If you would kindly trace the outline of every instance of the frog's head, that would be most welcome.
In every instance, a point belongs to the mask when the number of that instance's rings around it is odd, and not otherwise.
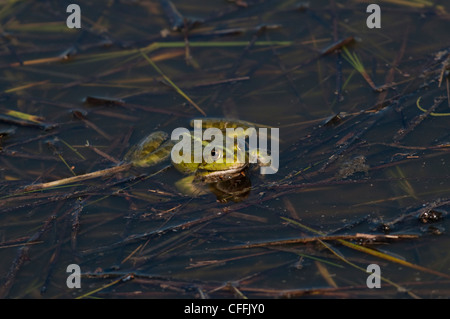
[[[228,148],[221,145],[211,144],[205,141],[202,141],[202,162],[197,164],[194,160],[194,150],[191,148],[191,162],[185,162],[183,161],[179,163],[172,162],[175,168],[181,172],[187,174],[199,173],[204,176],[211,174],[217,175],[230,173],[232,174],[243,170],[248,164],[248,158],[246,154],[244,159],[238,157],[241,150],[238,143],[234,143],[232,147]],[[193,135],[190,136],[194,139]]]
[[[248,157],[246,155],[244,159],[239,160],[238,155],[242,150],[237,143],[233,143],[235,144],[230,148],[225,147],[221,146],[216,146],[211,149],[203,148],[203,162],[197,167],[201,170],[210,171],[233,171],[237,170],[242,169],[246,166],[248,161]]]

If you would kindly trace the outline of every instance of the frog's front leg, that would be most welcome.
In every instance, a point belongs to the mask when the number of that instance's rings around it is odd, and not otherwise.
[[[176,182],[175,183],[176,188],[183,194],[188,196],[195,197],[207,194],[208,193],[207,189],[203,183],[199,183],[195,182],[196,175],[190,175],[181,179]]]

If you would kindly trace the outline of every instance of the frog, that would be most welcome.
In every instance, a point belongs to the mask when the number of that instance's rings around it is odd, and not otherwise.
[[[248,160],[249,154],[245,152],[245,161],[237,161],[237,152],[240,146],[236,142],[230,150],[225,147],[216,147],[211,150],[211,154],[203,154],[202,161],[198,163],[193,160],[186,162],[177,162],[170,156],[172,149],[175,145],[175,141],[169,139],[169,134],[163,131],[155,131],[144,137],[128,151],[124,157],[124,161],[132,164],[134,167],[143,168],[151,167],[170,160],[171,164],[177,171],[186,176],[175,183],[176,188],[185,195],[195,196],[199,196],[207,193],[207,189],[215,194],[218,200],[224,202],[231,200],[237,202],[247,197],[251,188],[251,184],[248,175],[248,171],[250,164]],[[203,118],[190,120],[190,126],[193,127],[196,120],[201,120],[202,128],[216,128],[224,132],[228,128],[242,127],[244,130],[255,126],[251,123],[246,121],[236,120],[230,120],[219,118]],[[223,160],[225,155],[234,157],[234,161],[227,161]],[[193,141],[195,138],[193,131],[189,131],[190,137]],[[202,141],[203,148],[206,142]],[[259,161],[256,166],[261,165]]]

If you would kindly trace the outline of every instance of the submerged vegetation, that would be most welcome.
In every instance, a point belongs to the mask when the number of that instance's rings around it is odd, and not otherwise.
[[[449,41],[450,7],[438,1],[383,1],[381,30],[365,27],[367,1],[315,1],[308,5],[289,0],[207,1],[77,1],[82,9],[82,28],[77,30],[65,27],[66,11],[61,1],[3,1],[0,5],[1,36],[0,67],[0,297],[17,298],[181,298],[323,297],[330,298],[425,298],[448,297],[450,289],[450,257],[447,253],[450,200],[450,138],[448,127],[450,110]],[[199,196],[182,194],[176,187],[179,176],[173,168],[162,163],[146,169],[122,162],[130,147],[152,132],[189,126],[189,121],[200,116],[238,120],[280,129],[280,168],[277,174],[262,176],[250,168],[243,178],[221,181]],[[68,289],[66,284],[68,264],[79,264],[82,272],[82,289]],[[367,265],[374,264],[381,266],[381,289],[367,289]],[[235,190],[223,197],[224,189]]]

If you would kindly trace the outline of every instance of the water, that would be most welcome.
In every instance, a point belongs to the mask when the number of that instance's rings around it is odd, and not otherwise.
[[[224,1],[172,1],[180,13],[191,21],[204,21],[187,31],[169,31],[171,24],[158,1],[137,2],[81,1],[82,29],[67,30],[65,9],[69,2],[54,1],[3,3],[0,16],[4,33],[1,60],[1,113],[13,110],[42,117],[45,123],[58,125],[48,129],[21,125],[8,118],[0,124],[0,132],[10,132],[1,139],[0,268],[2,297],[17,298],[159,298],[302,297],[313,292],[320,298],[447,298],[449,286],[448,227],[449,193],[448,116],[438,116],[449,112],[447,71],[441,72],[449,53],[448,23],[450,7],[442,0],[436,8],[397,4],[393,0],[381,5],[382,29],[369,29],[366,25],[366,3],[355,1],[316,1],[304,9],[295,1],[247,1],[248,8]],[[212,192],[196,198],[180,194],[173,184],[183,176],[171,168],[145,179],[164,166],[128,172],[31,193],[20,192],[21,186],[73,176],[68,166],[78,175],[114,166],[132,145],[154,130],[170,132],[177,127],[188,127],[190,120],[202,114],[162,78],[138,50],[142,49],[166,75],[209,116],[241,119],[280,129],[280,169],[276,174],[261,176],[256,169],[250,176],[252,191],[241,202],[220,203]],[[382,258],[348,247],[337,241],[286,242],[319,235],[324,236],[355,236],[347,240],[360,244],[361,234],[380,235],[376,242],[364,245],[383,253]],[[353,36],[355,42],[347,48],[359,58],[373,83],[386,89],[378,93],[346,59],[344,51],[321,56],[325,47]],[[365,268],[370,264],[379,264],[383,279],[380,289],[367,289]],[[69,289],[66,285],[68,264],[78,264],[83,274],[81,289]],[[121,100],[125,103],[93,105],[83,102],[87,96]],[[418,215],[435,209],[442,214],[438,221],[420,222]],[[131,273],[135,278],[89,293]],[[427,110],[441,97],[440,104],[427,117],[417,106]],[[380,240],[388,235],[413,235],[417,238]],[[70,51],[73,57],[58,61],[57,57]],[[325,123],[338,113],[343,120]],[[151,51],[147,46],[159,42],[161,47]],[[84,120],[74,117],[78,111],[86,115]],[[54,152],[48,145],[55,145],[60,153]]]

